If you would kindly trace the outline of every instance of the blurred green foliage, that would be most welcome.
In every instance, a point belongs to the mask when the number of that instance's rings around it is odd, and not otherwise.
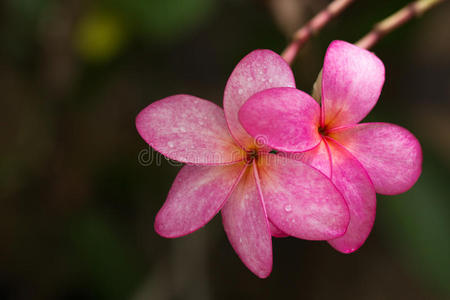
[[[94,294],[98,295],[104,299],[126,299],[138,286],[139,278],[144,274],[138,258],[125,239],[117,233],[121,231],[115,227],[102,215],[86,215],[73,220],[70,226],[69,238],[72,251],[73,262],[83,275],[82,281],[85,281],[94,290]]]
[[[437,288],[445,290],[450,294],[450,287],[449,283],[450,275],[450,205],[448,199],[448,180],[450,173],[448,169],[442,168],[432,155],[427,155],[425,158],[424,169],[420,179],[411,190],[403,194],[392,197],[378,196],[378,218],[377,222],[381,224],[386,234],[390,238],[389,242],[393,245],[392,249],[401,257],[408,269],[419,274],[422,279]]]
[[[202,21],[213,13],[213,11],[217,4],[217,0],[169,0],[165,1],[151,0],[104,0],[100,4],[115,11],[123,17],[128,27],[132,27],[132,30],[143,36],[154,41],[167,42],[173,41],[180,38],[200,25]]]
[[[124,45],[126,32],[125,27],[120,23],[122,22],[116,15],[98,11],[91,11],[80,20],[75,32],[74,40],[75,47],[78,51],[79,55],[88,61],[99,62],[107,61],[116,56]]]

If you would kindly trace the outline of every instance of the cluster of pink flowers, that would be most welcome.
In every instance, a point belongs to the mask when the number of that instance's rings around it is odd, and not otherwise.
[[[160,236],[171,238],[183,236],[202,227],[221,211],[224,229],[232,246],[244,264],[258,277],[266,278],[272,270],[272,237],[290,236],[310,240],[325,240],[338,251],[348,253],[358,250],[367,238],[374,223],[376,207],[376,193],[392,195],[406,191],[416,182],[421,172],[422,157],[420,144],[410,132],[396,125],[384,123],[370,123],[358,124],[371,110],[379,98],[384,80],[384,65],[374,54],[343,41],[333,41],[327,51],[315,99],[295,87],[295,79],[289,66],[279,55],[269,50],[255,50],[242,59],[231,74],[224,92],[223,109],[211,102],[189,95],[174,95],[153,103],[141,111],[136,120],[137,131],[149,145],[167,157],[184,163],[171,188],[166,201],[156,217],[155,230]]]

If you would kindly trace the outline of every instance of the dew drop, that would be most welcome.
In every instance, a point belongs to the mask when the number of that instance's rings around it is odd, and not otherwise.
[[[288,204],[288,206],[287,204],[284,208],[286,212],[291,212],[292,210],[292,206]]]
[[[174,147],[174,143],[169,141],[167,144],[170,148],[173,148]]]
[[[242,95],[243,93],[243,89],[239,89],[238,92],[239,95]]]
[[[204,123],[201,119],[198,123],[200,124],[198,125],[204,125]]]
[[[180,131],[182,132],[186,132],[186,129],[184,127],[180,127]]]
[[[248,77],[247,80],[247,81],[251,82],[249,81],[252,81],[252,77]]]
[[[273,81],[270,77],[268,81],[270,82],[268,83],[272,83],[272,81]]]

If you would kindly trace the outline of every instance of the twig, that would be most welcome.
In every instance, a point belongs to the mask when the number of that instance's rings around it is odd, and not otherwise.
[[[380,22],[375,25],[372,30],[357,42],[355,44],[362,48],[368,49],[372,47],[383,37],[387,34],[391,32],[405,23],[411,19],[415,17],[421,16],[422,14],[436,5],[444,1],[445,0],[418,0],[409,4],[392,15]]]
[[[345,8],[351,4],[355,0],[333,0],[325,9],[320,12],[314,17],[305,25],[294,33],[292,41],[280,55],[291,65],[301,47],[308,41],[311,36],[319,31],[331,20],[336,16],[340,14]]]

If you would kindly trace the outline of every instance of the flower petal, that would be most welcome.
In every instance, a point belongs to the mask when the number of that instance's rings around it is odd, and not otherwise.
[[[171,159],[186,163],[197,164],[223,164],[243,160],[243,152],[236,144],[228,131],[223,111],[220,107],[209,101],[188,95],[174,95],[155,102],[143,109],[136,118],[136,126],[139,133],[144,140],[156,150]]]
[[[294,88],[272,88],[257,93],[250,97],[241,108],[239,112],[239,120],[246,131],[260,143],[263,142],[272,148],[282,151],[291,152],[299,152],[308,150],[314,147],[320,143],[321,139],[318,129],[320,113],[320,107],[312,97],[305,93]]]
[[[362,120],[370,111],[374,106],[379,98],[384,81],[385,73],[384,66],[380,59],[370,52],[349,43],[341,41],[333,41],[330,45],[326,53],[323,69],[322,84],[322,116],[321,125],[330,128],[343,125],[355,124]]]
[[[332,131],[329,135],[341,144],[359,160],[368,173],[375,187],[377,193],[392,195],[402,193],[411,188],[420,176],[422,167],[422,154],[421,147],[417,139],[407,130],[397,125],[385,123],[365,123],[346,128],[340,130]]]
[[[257,187],[254,171],[252,167],[248,167],[245,173],[222,209],[222,218],[225,231],[232,246],[244,264],[256,275],[261,278],[265,278],[271,273],[272,267],[272,245],[271,236],[263,202],[261,195]]]
[[[232,191],[244,170],[246,164],[240,163],[222,166],[197,166],[187,165],[182,168],[178,174],[171,188],[166,201],[158,213],[156,217],[154,226],[157,233],[164,237],[172,238],[182,236],[190,233],[202,227],[216,215]]]
[[[274,225],[287,234],[299,238],[311,240],[325,240],[335,238],[345,233],[349,220],[348,208],[342,195],[325,175],[313,168],[299,161],[279,155],[267,154],[261,154],[259,160],[259,169],[261,181],[261,186],[264,197],[267,213]]]
[[[332,158],[332,181],[343,195],[348,205],[350,212],[350,221],[346,233],[342,236],[328,242],[337,250],[344,253],[350,253],[357,250],[366,240],[373,226],[376,210],[376,196],[374,188],[367,173],[359,162],[347,151],[341,146],[330,139],[326,139]]]
[[[253,144],[253,140],[242,127],[238,119],[238,113],[240,108],[249,97],[258,92],[267,89],[277,87],[295,87],[295,80],[292,72],[289,66],[281,56],[269,50],[255,50],[246,56],[239,62],[230,76],[227,83],[224,94],[224,107],[227,123],[232,135],[244,148],[250,148]]]
[[[289,235],[285,233],[278,228],[270,221],[269,222],[269,228],[272,236],[275,237],[279,238],[284,237],[288,237]]]
[[[331,161],[327,143],[322,139],[320,143],[314,148],[308,151],[300,153],[295,153],[296,159],[301,161],[315,168],[320,171],[328,177],[330,178],[332,170],[331,169]]]

